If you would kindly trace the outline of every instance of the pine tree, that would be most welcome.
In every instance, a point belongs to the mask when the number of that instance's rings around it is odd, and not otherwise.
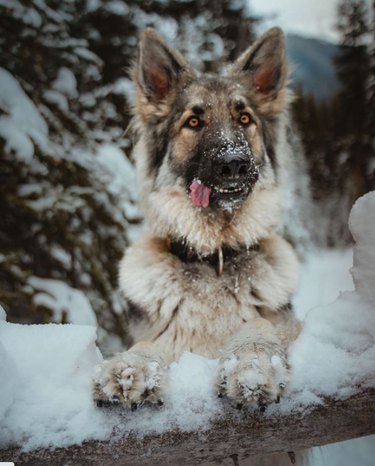
[[[134,56],[139,34],[145,26],[153,26],[176,46],[180,45],[194,63],[203,60],[204,69],[211,69],[222,55],[231,57],[252,40],[252,21],[247,12],[245,0],[182,0],[152,0],[145,2],[134,0],[73,1],[61,2],[56,0],[20,2],[16,0],[0,5],[0,46],[2,50],[0,68],[0,205],[1,218],[0,239],[0,302],[6,307],[9,320],[21,322],[78,321],[80,317],[69,313],[69,303],[63,303],[55,291],[58,282],[65,284],[69,299],[80,291],[88,297],[102,330],[125,339],[126,331],[123,309],[124,305],[117,293],[117,266],[130,234],[134,235],[141,216],[137,208],[134,182],[130,161],[131,138],[125,131],[129,121],[129,100],[133,91],[126,72]],[[54,289],[48,279],[56,280]]]
[[[343,0],[338,6],[338,30],[341,36],[341,42],[336,62],[337,75],[341,83],[341,91],[339,95],[340,107],[339,112],[341,116],[340,125],[338,132],[342,146],[342,151],[348,154],[345,158],[348,178],[347,188],[351,193],[352,202],[368,190],[366,167],[370,152],[368,133],[369,112],[368,99],[368,82],[370,65],[368,47],[367,43],[369,28],[367,21],[368,13],[365,0]]]

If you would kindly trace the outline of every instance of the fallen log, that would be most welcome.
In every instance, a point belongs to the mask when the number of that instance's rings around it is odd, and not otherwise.
[[[123,466],[175,466],[215,464],[228,465],[240,464],[242,459],[254,455],[297,451],[301,449],[324,445],[367,435],[375,434],[375,388],[362,391],[344,400],[336,400],[332,398],[326,398],[324,404],[303,410],[297,410],[288,414],[265,415],[259,412],[227,410],[225,418],[213,423],[208,431],[191,432],[173,431],[157,435],[149,435],[141,439],[130,435],[121,439],[112,439],[106,442],[88,441],[79,446],[71,446],[66,448],[42,449],[24,453],[18,448],[0,450],[0,461],[11,461],[18,465],[49,465],[100,466],[104,465]]]

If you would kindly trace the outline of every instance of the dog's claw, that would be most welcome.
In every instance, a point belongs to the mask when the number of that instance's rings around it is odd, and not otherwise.
[[[137,410],[138,406],[137,403],[132,403],[131,406],[131,411],[133,411],[133,412]]]
[[[98,408],[102,408],[104,405],[104,404],[103,400],[96,400],[96,405]]]
[[[242,403],[237,403],[236,408],[237,410],[241,410],[243,406]]]
[[[116,395],[114,395],[111,400],[113,404],[117,405],[118,404],[120,403],[120,400],[118,396]]]
[[[278,395],[275,401],[276,404],[280,403],[280,395]]]
[[[163,406],[164,405],[164,401],[161,399],[160,398],[157,402],[158,407],[159,406]]]
[[[286,385],[285,383],[281,382],[279,385],[280,389],[283,390],[285,389]]]

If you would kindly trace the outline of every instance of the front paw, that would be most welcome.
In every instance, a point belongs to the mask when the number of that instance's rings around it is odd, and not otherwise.
[[[278,403],[284,391],[289,380],[289,369],[285,356],[280,348],[271,344],[251,344],[246,347],[235,350],[220,359],[219,368],[217,379],[218,397],[226,396],[236,404],[238,408],[245,406],[258,406],[261,411],[265,411],[267,405],[274,402]]]
[[[105,361],[96,368],[96,372],[94,377],[93,396],[98,406],[109,403],[114,404],[121,404],[134,410],[139,406],[147,402],[160,405],[163,404],[163,396],[165,389],[166,373],[166,369],[161,361],[151,359],[133,352],[128,351],[118,355],[110,360]]]

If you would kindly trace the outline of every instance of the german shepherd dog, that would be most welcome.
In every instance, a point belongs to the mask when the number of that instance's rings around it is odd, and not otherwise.
[[[137,59],[132,72],[136,93],[132,124],[137,137],[134,153],[137,168],[141,202],[151,233],[127,249],[120,265],[119,283],[128,303],[129,330],[134,345],[130,349],[103,363],[94,388],[94,396],[97,401],[114,400],[132,409],[146,402],[162,404],[167,383],[166,370],[169,363],[178,359],[185,350],[219,360],[216,389],[219,396],[227,397],[236,404],[264,410],[269,403],[278,402],[288,384],[289,372],[287,357],[288,346],[299,335],[300,323],[293,317],[290,302],[298,278],[298,261],[292,247],[283,237],[283,204],[288,195],[288,167],[294,162],[288,138],[288,108],[290,94],[286,87],[287,73],[283,32],[275,27],[262,36],[219,76],[198,75],[178,52],[165,43],[154,29],[146,29],[141,37]]]

